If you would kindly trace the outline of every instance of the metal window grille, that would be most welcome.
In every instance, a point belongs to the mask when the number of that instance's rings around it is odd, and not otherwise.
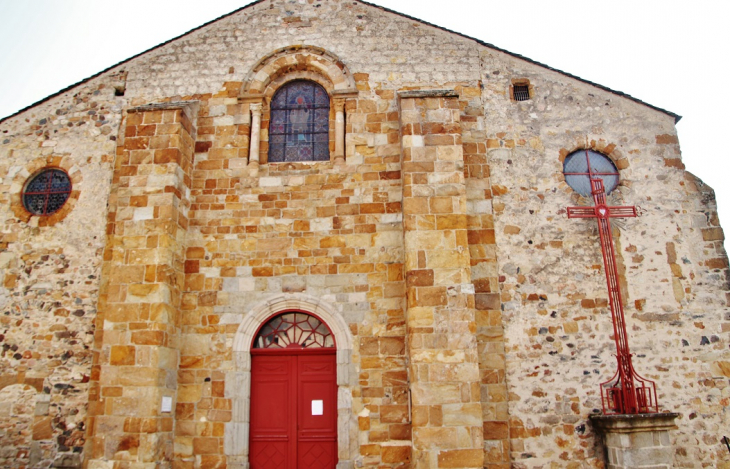
[[[530,99],[529,90],[529,85],[519,85],[517,84],[513,86],[514,101],[525,101]]]
[[[67,202],[72,190],[72,184],[67,174],[63,171],[59,169],[46,169],[34,176],[26,185],[23,191],[22,198],[24,206],[29,212],[35,215],[51,215],[60,209]]]

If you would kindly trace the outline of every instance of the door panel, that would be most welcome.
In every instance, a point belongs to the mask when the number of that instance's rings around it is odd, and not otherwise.
[[[336,362],[334,354],[278,354],[252,355],[250,440],[249,455],[251,469],[334,469],[337,462],[337,403]]]
[[[292,417],[296,409],[296,356],[255,356],[252,361],[251,404],[250,409],[250,438],[249,457],[252,469],[295,469],[296,441],[293,437],[297,422]]]
[[[298,416],[298,455],[299,467],[310,469],[327,469],[334,468],[337,460],[337,437],[336,432],[337,410],[336,364],[333,355],[319,355],[315,356],[300,356],[298,363],[299,370],[298,391],[299,403]]]

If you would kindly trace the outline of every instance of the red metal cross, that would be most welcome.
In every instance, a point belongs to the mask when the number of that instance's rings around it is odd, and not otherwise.
[[[618,370],[610,380],[601,384],[601,394],[604,414],[630,414],[658,412],[655,383],[638,375],[633,367],[626,328],[610,220],[610,218],[638,217],[636,206],[608,206],[602,178],[594,178],[589,169],[591,188],[595,206],[591,207],[567,207],[568,218],[597,218],[598,225],[613,324]]]

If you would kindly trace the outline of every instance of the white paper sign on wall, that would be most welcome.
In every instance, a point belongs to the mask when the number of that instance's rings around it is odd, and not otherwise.
[[[323,401],[321,400],[312,400],[311,406],[312,408],[312,415],[314,416],[323,415]]]
[[[171,412],[172,408],[172,397],[168,396],[163,396],[162,399],[161,408],[161,412],[166,413],[167,413]]]

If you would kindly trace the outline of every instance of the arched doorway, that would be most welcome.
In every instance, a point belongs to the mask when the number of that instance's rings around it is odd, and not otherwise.
[[[286,311],[272,317],[260,327],[251,345],[251,390],[249,458],[252,469],[292,469],[299,468],[334,469],[337,463],[337,374],[336,351],[334,336],[327,325],[316,316],[300,311]]]

